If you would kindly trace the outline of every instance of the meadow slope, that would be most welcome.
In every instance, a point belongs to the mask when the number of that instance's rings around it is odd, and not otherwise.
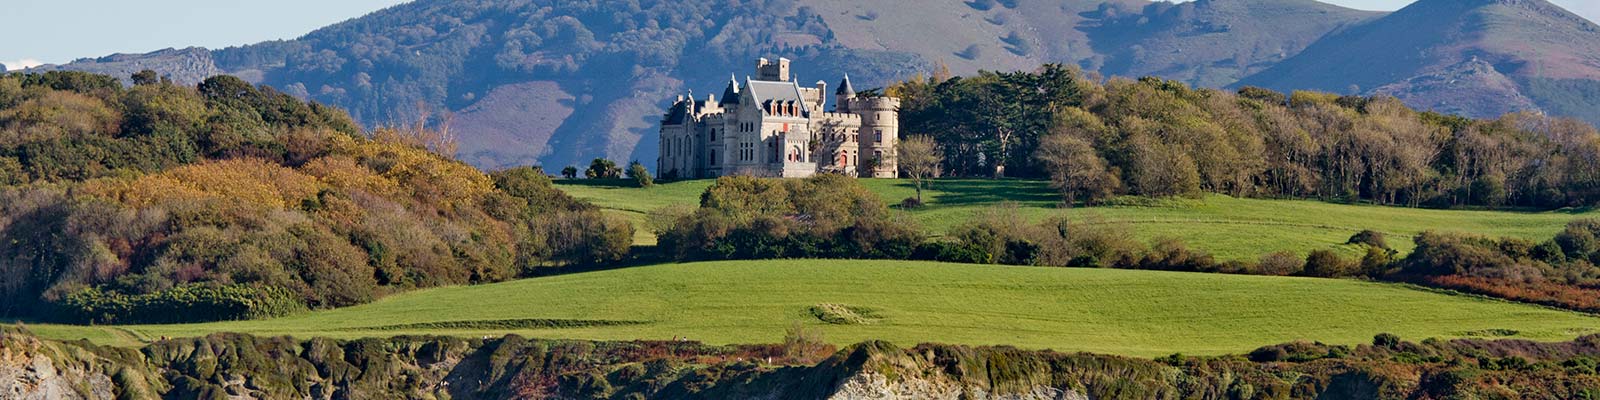
[[[532,337],[613,340],[686,338],[716,344],[778,342],[796,321],[817,328],[836,345],[881,338],[902,345],[930,342],[977,345],[1006,344],[1024,348],[1095,352],[1135,356],[1242,353],[1263,345],[1304,339],[1340,344],[1367,343],[1376,333],[1391,332],[1413,341],[1433,337],[1509,337],[1557,341],[1600,330],[1600,317],[1473,297],[1443,294],[1397,285],[1358,281],[1119,270],[989,266],[893,261],[774,260],[670,264],[556,276],[477,286],[438,288],[393,295],[371,304],[265,320],[197,324],[91,327],[44,325],[29,328],[43,337],[127,345],[159,337],[186,337],[218,332],[346,338],[416,334],[491,336],[514,333]],[[825,324],[809,310],[824,303],[852,307],[868,316],[861,324]]]
[[[1008,202],[1018,205],[1020,214],[1035,221],[1055,216],[1106,223],[1127,223],[1136,238],[1146,241],[1164,237],[1180,238],[1191,247],[1209,252],[1221,259],[1252,259],[1269,252],[1285,250],[1303,254],[1316,249],[1338,248],[1354,256],[1357,248],[1343,245],[1353,233],[1366,229],[1388,233],[1390,245],[1405,253],[1412,249],[1411,236],[1427,230],[1477,233],[1494,237],[1508,236],[1539,240],[1549,239],[1572,219],[1600,215],[1589,210],[1561,210],[1541,212],[1418,209],[1414,208],[1339,204],[1310,200],[1277,200],[1236,198],[1213,194],[1197,199],[1151,200],[1134,197],[1123,198],[1120,205],[1060,209],[1056,205],[1060,199],[1045,181],[1019,180],[948,179],[935,181],[924,192],[925,207],[904,212],[937,236],[988,208]],[[645,213],[673,204],[698,205],[700,195],[713,180],[680,181],[643,189],[621,181],[557,180],[558,187],[570,194],[642,224]],[[908,180],[864,179],[860,182],[892,205],[915,194]],[[655,237],[640,224],[635,243],[654,244]]]

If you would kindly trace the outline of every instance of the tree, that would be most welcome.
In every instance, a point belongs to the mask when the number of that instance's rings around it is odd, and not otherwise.
[[[590,179],[615,179],[621,177],[621,170],[613,161],[602,158],[597,158],[592,161],[590,166],[585,172],[585,176]]]
[[[561,175],[565,178],[568,179],[576,179],[578,173],[578,169],[574,166],[569,166],[564,167],[561,171]]]
[[[646,167],[637,161],[631,163],[626,171],[626,175],[631,179],[635,180],[639,187],[646,188],[653,186],[654,182],[649,172]]]
[[[155,85],[160,82],[160,77],[155,71],[147,69],[138,72],[132,75],[131,79],[134,85],[139,86]]]
[[[916,201],[918,205],[923,204],[922,191],[926,180],[939,175],[943,157],[932,137],[923,135],[915,135],[903,139],[897,146],[897,163],[907,177],[913,182],[916,190]]]
[[[1105,160],[1098,155],[1090,143],[1069,133],[1059,132],[1044,138],[1033,156],[1044,168],[1051,178],[1051,187],[1060,191],[1063,197],[1063,205],[1070,207],[1081,196],[1087,204],[1092,204],[1110,197],[1120,190],[1121,180],[1110,171]]]

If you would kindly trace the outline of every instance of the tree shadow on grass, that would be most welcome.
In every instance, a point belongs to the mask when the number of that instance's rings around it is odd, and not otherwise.
[[[554,180],[554,184],[558,186],[578,186],[602,188],[637,188],[639,187],[636,181],[631,179],[617,178],[619,179],[558,179]]]
[[[933,180],[928,187],[934,189],[937,194],[933,196],[934,204],[942,206],[958,206],[992,204],[1012,202],[1034,205],[1050,205],[1060,201],[1060,195],[1050,188],[1046,182],[1035,180],[1009,179],[988,180],[962,179],[958,180]],[[904,183],[909,187],[911,183]]]

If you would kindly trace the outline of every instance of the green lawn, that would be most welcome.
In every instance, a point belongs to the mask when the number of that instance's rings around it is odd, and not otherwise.
[[[1252,259],[1271,251],[1288,250],[1303,254],[1314,249],[1340,248],[1353,254],[1355,249],[1341,245],[1353,234],[1366,228],[1389,233],[1391,245],[1405,252],[1411,248],[1410,236],[1428,230],[1469,232],[1495,236],[1511,236],[1542,240],[1554,235],[1572,218],[1600,215],[1589,211],[1565,210],[1542,212],[1522,212],[1421,209],[1364,205],[1348,205],[1306,200],[1242,199],[1213,194],[1197,200],[1188,199],[1153,201],[1147,206],[1111,206],[1065,209],[1056,208],[1057,196],[1043,181],[953,179],[936,181],[923,195],[927,206],[907,213],[936,235],[962,223],[985,208],[1008,201],[1019,205],[1021,214],[1035,221],[1058,215],[1132,225],[1135,236],[1146,241],[1160,237],[1174,237],[1224,259]],[[643,190],[618,181],[557,181],[562,190],[639,222],[648,211],[673,204],[697,204],[700,194],[713,181],[701,180],[667,183]],[[862,183],[892,205],[915,194],[907,180],[862,179]],[[641,230],[637,239],[641,244],[653,244],[654,236]]]
[[[1559,341],[1600,330],[1600,317],[1472,297],[1441,294],[1397,285],[1341,280],[1115,270],[988,266],[890,261],[783,260],[669,264],[532,279],[488,285],[432,289],[394,295],[371,304],[268,320],[182,325],[101,327],[35,326],[35,332],[57,339],[87,338],[105,343],[128,344],[137,338],[178,337],[225,331],[261,334],[350,338],[406,334],[495,335],[516,333],[532,337],[615,340],[688,338],[716,344],[777,342],[795,320],[820,328],[827,339],[840,345],[881,338],[903,345],[930,342],[982,345],[997,344],[1142,356],[1241,353],[1262,345],[1302,339],[1344,344],[1366,343],[1377,333],[1390,332],[1408,338],[1485,336],[1495,329],[1516,331],[1515,337]],[[881,320],[865,325],[827,325],[806,310],[823,302],[872,309]],[[487,321],[542,320],[635,321],[638,325],[565,327],[474,327]]]

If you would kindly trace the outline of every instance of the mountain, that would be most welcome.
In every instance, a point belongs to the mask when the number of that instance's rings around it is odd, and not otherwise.
[[[1513,111],[1537,110],[1600,122],[1600,26],[1544,0],[1421,0],[1405,8],[1362,25],[1331,34],[1299,54],[1238,83],[1281,90],[1312,89],[1342,93],[1393,95],[1415,107],[1474,116],[1490,116]]]
[[[1352,10],[1311,0],[1201,0],[1179,4],[1153,3],[1134,14],[1115,14],[1111,10],[1089,31],[1096,53],[1103,55],[1104,63],[1095,68],[1105,74],[1132,77],[1153,76],[1181,80],[1196,86],[1221,87],[1274,65],[1296,54],[1330,32],[1375,19],[1383,13]]]
[[[460,140],[460,159],[488,169],[535,163],[552,167],[584,163],[595,156],[648,162],[655,159],[655,123],[668,100],[692,90],[719,90],[730,73],[748,75],[757,56],[794,58],[799,78],[835,80],[846,73],[867,87],[881,85],[944,65],[957,74],[991,70],[1029,69],[1046,62],[1073,64],[1111,76],[1165,75],[1201,85],[1220,86],[1289,58],[1326,33],[1381,16],[1305,0],[1207,0],[1178,4],[1140,0],[1019,0],[925,1],[911,7],[894,0],[788,0],[736,2],[709,0],[624,2],[532,0],[418,0],[321,29],[300,38],[217,50],[193,48],[117,55],[40,68],[80,70],[124,76],[148,67],[183,83],[220,73],[232,74],[307,99],[347,108],[358,121],[369,126],[410,123],[428,114],[449,125]]]

